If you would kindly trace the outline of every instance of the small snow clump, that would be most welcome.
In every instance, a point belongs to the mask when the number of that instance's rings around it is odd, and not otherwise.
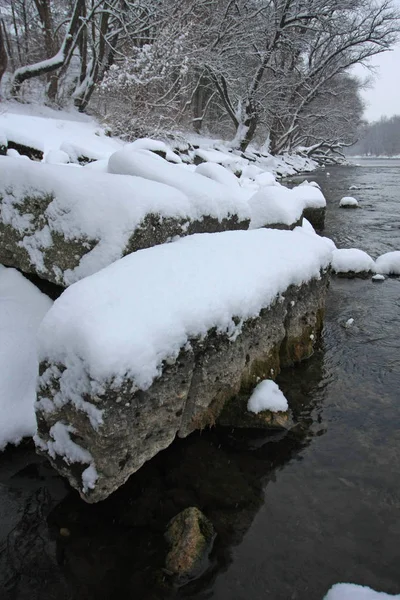
[[[247,409],[250,412],[257,414],[262,411],[268,410],[272,412],[283,412],[288,410],[288,403],[286,398],[276,383],[271,380],[264,380],[257,385],[252,394],[248,402]]]

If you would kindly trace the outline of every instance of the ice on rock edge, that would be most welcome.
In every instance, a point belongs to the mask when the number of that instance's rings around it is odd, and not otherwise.
[[[352,248],[350,249],[337,249],[333,251],[332,258],[332,269],[337,273],[347,273],[351,272],[358,273],[373,271],[375,271],[375,262],[367,253],[359,249]]]
[[[273,412],[286,411],[288,410],[288,404],[287,400],[277,384],[271,380],[264,380],[257,385],[250,398],[247,405],[247,410],[256,414],[266,410]]]
[[[52,304],[51,300],[43,294],[30,282],[14,269],[9,269],[0,265],[0,334],[1,338],[0,353],[0,451],[9,443],[18,444],[24,436],[32,436],[36,430],[36,422],[34,410],[34,404],[36,397],[36,383],[38,368],[36,341],[36,334],[40,323]]]
[[[293,232],[263,229],[195,235],[167,244],[136,252],[68,288],[56,302],[40,327],[40,360],[67,366],[58,379],[68,397],[94,392],[88,387],[90,379],[100,386],[107,382],[118,386],[128,377],[138,389],[148,389],[155,378],[161,375],[164,361],[173,361],[190,340],[204,336],[214,328],[235,338],[245,320],[256,316],[291,285],[299,285],[320,276],[321,269],[328,268],[332,251],[320,237],[306,234],[300,228]]]
[[[400,600],[400,595],[392,595],[375,591],[368,587],[354,584],[344,583],[338,583],[331,588],[325,596],[323,600]]]

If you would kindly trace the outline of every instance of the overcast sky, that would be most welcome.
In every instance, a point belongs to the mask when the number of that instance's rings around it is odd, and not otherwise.
[[[366,105],[365,116],[368,121],[374,121],[378,119],[382,116],[391,116],[395,114],[400,114],[400,44],[392,51],[383,53],[374,58],[370,63],[378,68],[377,69],[370,88],[363,91],[362,96]],[[367,77],[369,74],[367,70],[358,66],[355,70],[356,75],[363,78]]]

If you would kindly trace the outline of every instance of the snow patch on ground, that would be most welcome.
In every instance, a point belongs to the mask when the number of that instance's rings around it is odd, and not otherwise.
[[[34,404],[36,397],[36,382],[38,367],[36,340],[36,333],[41,321],[52,305],[52,301],[16,270],[6,268],[0,265],[0,426],[0,451],[9,443],[18,444],[24,436],[32,436],[36,429],[36,421],[34,411]]]
[[[250,412],[257,414],[262,411],[267,410],[272,412],[287,411],[288,409],[288,403],[286,398],[276,383],[271,380],[265,380],[258,384],[254,390],[248,402],[247,409]]]

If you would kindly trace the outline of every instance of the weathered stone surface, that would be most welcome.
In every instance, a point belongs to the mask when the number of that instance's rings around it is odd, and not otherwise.
[[[324,230],[325,224],[325,218],[326,208],[322,207],[316,208],[308,207],[303,210],[303,217],[307,219],[311,223],[315,230],[320,231]]]
[[[60,422],[70,425],[70,440],[89,451],[96,468],[98,477],[94,489],[86,488],[82,485],[82,474],[88,465],[77,463],[69,464],[58,455],[49,456],[54,467],[63,474],[88,502],[96,502],[106,497],[121,485],[148,460],[171,443],[177,434],[184,437],[194,430],[213,425],[223,413],[224,406],[247,393],[262,379],[276,377],[280,367],[309,357],[320,332],[328,276],[325,272],[320,279],[314,279],[299,287],[291,287],[270,308],[263,310],[259,316],[244,323],[240,334],[233,342],[225,335],[210,331],[202,341],[192,340],[189,349],[181,351],[175,363],[165,365],[162,376],[155,380],[149,389],[133,391],[129,379],[115,389],[110,388],[84,399],[102,412],[103,421],[97,430],[92,426],[88,413],[75,408],[72,402],[55,405],[48,411],[48,398],[54,398],[60,390],[60,375],[65,366],[42,363],[40,367],[41,381],[38,393],[39,403],[37,408],[39,449],[48,454],[48,443],[53,441],[51,428]],[[234,410],[231,425],[239,424],[238,411]],[[223,424],[230,424],[226,412]]]
[[[194,578],[202,573],[207,563],[207,559],[212,547],[213,542],[215,538],[215,532],[212,524],[198,508],[190,506],[177,515],[169,522],[165,536],[170,548],[166,558],[165,567],[168,574],[175,575],[181,583]]]

